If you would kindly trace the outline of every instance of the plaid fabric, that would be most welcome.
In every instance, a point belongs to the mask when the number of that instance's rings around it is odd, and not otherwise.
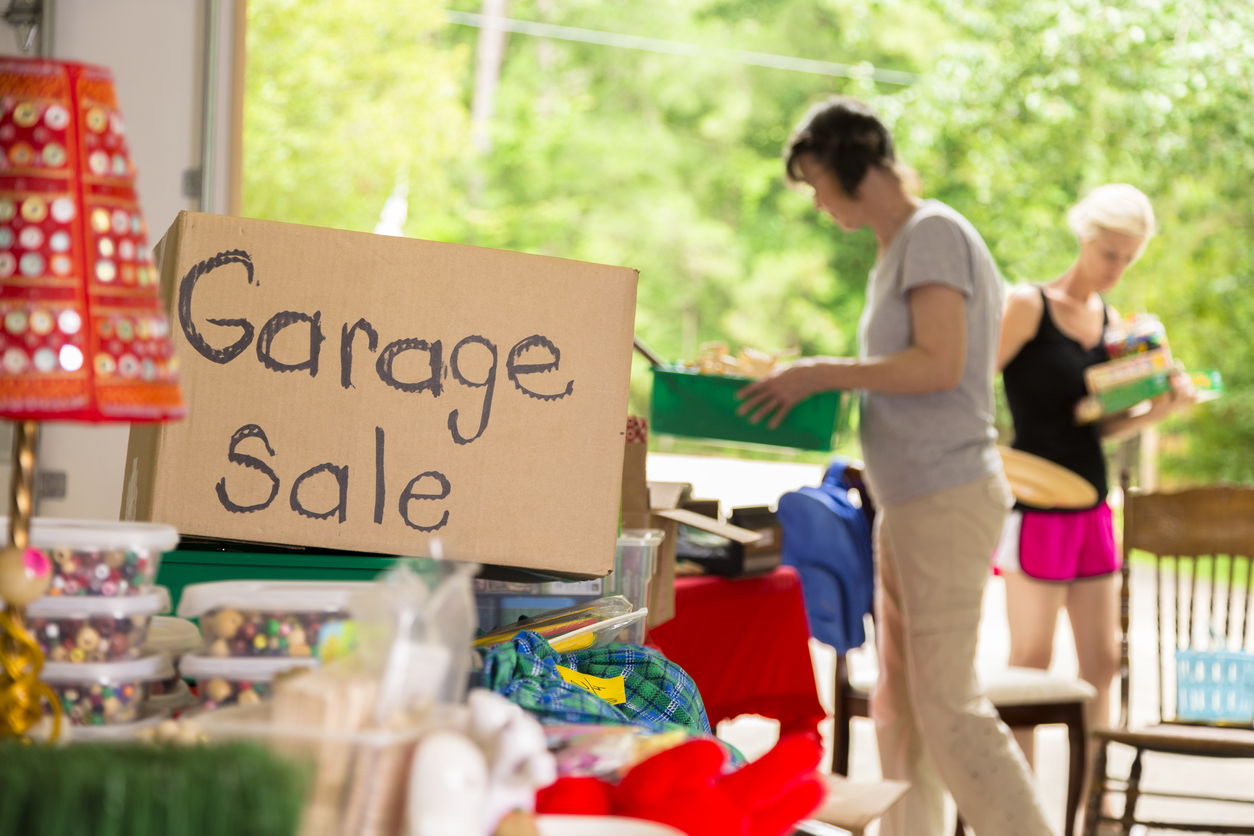
[[[548,722],[615,724],[634,724],[656,731],[680,728],[699,734],[712,733],[698,690],[688,674],[657,652],[640,646],[617,644],[559,655],[543,637],[525,630],[508,642],[485,651],[482,685],[504,696]],[[615,706],[584,689],[565,681],[556,670],[558,665],[602,679],[623,675],[627,702]]]

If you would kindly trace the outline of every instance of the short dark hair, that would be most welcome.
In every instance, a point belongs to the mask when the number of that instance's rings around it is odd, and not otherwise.
[[[800,166],[800,157],[812,156],[827,170],[835,176],[846,194],[853,197],[870,167],[879,166],[895,172],[896,160],[890,132],[870,106],[853,98],[835,96],[812,107],[790,137],[784,149],[786,176],[791,184],[805,182]]]

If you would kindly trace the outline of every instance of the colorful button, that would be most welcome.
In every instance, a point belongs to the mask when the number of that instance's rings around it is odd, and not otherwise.
[[[0,141],[6,142],[11,142],[16,137],[17,133],[15,126],[11,124],[0,125]]]
[[[100,256],[104,258],[112,258],[115,252],[114,242],[111,238],[103,237],[98,240],[97,250]]]
[[[37,249],[43,245],[45,238],[44,234],[41,228],[37,226],[28,226],[23,228],[19,234],[18,239],[21,246],[26,249],[33,250]]]
[[[137,213],[131,217],[131,233],[136,236],[142,235],[143,230],[141,216]]]
[[[85,119],[85,123],[88,129],[95,133],[103,133],[108,126],[108,116],[102,108],[98,107],[93,107],[87,113]]]
[[[17,263],[15,256],[10,252],[0,252],[0,278],[7,278],[13,275],[16,269]]]
[[[134,338],[134,329],[132,321],[127,318],[123,317],[116,320],[116,333],[118,338],[124,342],[128,342]]]
[[[6,372],[14,375],[23,373],[29,367],[29,359],[26,353],[22,349],[15,347],[10,347],[4,353],[2,363]]]
[[[117,276],[117,272],[116,265],[110,260],[104,259],[97,262],[95,268],[96,278],[103,283],[111,283]]]
[[[102,339],[107,340],[113,336],[115,328],[113,320],[108,318],[98,320],[97,329],[99,334]]]
[[[123,239],[118,242],[117,249],[119,258],[125,261],[133,261],[135,257],[135,245],[130,239]]]
[[[47,217],[48,211],[48,206],[46,201],[39,197],[28,197],[22,202],[21,209],[21,214],[24,220],[33,223],[38,223],[43,221]]]
[[[19,265],[19,270],[21,274],[29,278],[35,278],[43,275],[45,263],[43,257],[37,253],[26,253],[20,258]]]
[[[132,354],[127,353],[118,358],[118,372],[120,376],[129,379],[136,377],[140,369],[140,363],[137,357]]]
[[[57,354],[50,348],[44,347],[35,351],[33,357],[33,364],[37,372],[47,374],[57,369]]]
[[[58,327],[61,332],[67,335],[72,335],[76,334],[80,331],[82,324],[82,319],[79,313],[72,309],[66,309],[61,312],[57,318]]]
[[[32,102],[22,102],[17,105],[14,111],[13,119],[16,124],[21,127],[30,127],[34,125],[38,122],[40,114],[36,104]]]
[[[141,364],[141,378],[145,381],[153,381],[156,377],[156,367],[154,361],[150,358],[145,358]]]
[[[123,283],[128,284],[135,284],[137,279],[136,268],[130,264],[123,264],[120,269],[120,273]]]
[[[125,211],[121,209],[115,209],[112,214],[112,228],[114,233],[118,235],[124,235],[127,231],[130,225],[130,215]]]
[[[55,325],[55,321],[51,313],[46,310],[38,309],[31,312],[29,322],[32,333],[41,336],[45,336],[51,333]]]
[[[28,326],[28,317],[24,310],[16,309],[18,310],[12,310],[5,314],[4,321],[5,330],[10,334],[15,336],[19,336],[25,333]]]
[[[19,142],[12,146],[9,151],[9,157],[13,165],[17,167],[26,167],[32,164],[34,157],[34,150],[30,144],[23,142]]]
[[[73,345],[67,344],[61,347],[58,356],[58,360],[62,369],[69,372],[74,372],[79,370],[83,364],[83,355],[81,349]]]
[[[48,107],[44,115],[45,124],[50,128],[54,130],[63,130],[68,126],[70,117],[67,109],[57,103]]]
[[[0,227],[0,249],[7,249],[11,248],[14,242],[14,235],[12,229],[6,226],[7,227]]]
[[[6,222],[13,219],[17,213],[17,206],[15,202],[8,198],[0,198],[0,222]]]
[[[110,158],[108,153],[102,150],[96,150],[89,155],[88,162],[88,166],[91,172],[97,176],[103,177],[109,173],[110,167]]]
[[[65,148],[57,143],[49,143],[42,149],[42,157],[45,165],[52,168],[60,168],[66,163],[67,155]]]
[[[111,223],[109,212],[103,208],[95,208],[91,214],[91,226],[94,231],[101,234],[107,233],[110,229]]]
[[[111,131],[119,137],[125,135],[125,125],[120,113],[114,112],[110,117],[110,125]]]
[[[56,231],[49,238],[49,246],[52,251],[58,253],[68,252],[71,245],[71,239],[69,233],[62,231]],[[55,202],[54,204],[54,212],[55,210]]]
[[[95,356],[94,367],[97,375],[104,376],[110,376],[116,371],[117,365],[113,357],[105,353],[99,353]]]
[[[69,256],[63,253],[59,253],[53,255],[49,260],[49,266],[52,273],[57,276],[63,277],[68,276],[72,273],[73,263]]]
[[[76,213],[76,206],[74,200],[68,197],[60,197],[53,201],[51,207],[51,214],[53,219],[60,223],[67,223],[75,217]]]
[[[128,167],[126,157],[121,154],[114,154],[112,158],[112,172],[114,176],[123,177],[127,175],[128,171]]]

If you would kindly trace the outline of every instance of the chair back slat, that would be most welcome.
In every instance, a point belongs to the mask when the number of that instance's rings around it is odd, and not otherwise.
[[[1173,494],[1140,494],[1133,489],[1126,494],[1124,516],[1125,579],[1132,550],[1137,549],[1153,554],[1155,609],[1155,655],[1159,721],[1176,719],[1177,651],[1254,650],[1254,488],[1219,487],[1188,490]],[[1121,656],[1128,661],[1131,584],[1126,581],[1121,608]],[[1121,670],[1121,724],[1126,723],[1130,675]],[[1197,695],[1192,683],[1180,685],[1189,690],[1190,706]]]

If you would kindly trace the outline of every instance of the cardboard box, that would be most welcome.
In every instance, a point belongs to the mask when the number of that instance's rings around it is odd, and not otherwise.
[[[133,428],[127,458],[122,517],[171,523],[186,535],[389,554],[427,555],[436,536],[450,558],[591,576],[608,573],[614,560],[637,275],[630,269],[440,243],[183,212],[156,249],[190,413],[184,422]]]

